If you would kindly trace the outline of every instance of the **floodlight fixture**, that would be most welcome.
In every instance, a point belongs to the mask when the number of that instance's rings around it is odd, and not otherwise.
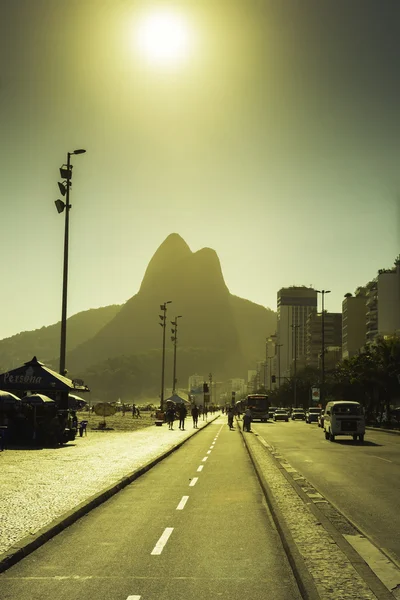
[[[66,205],[62,200],[58,199],[55,202],[56,207],[59,214],[63,212],[66,207]]]
[[[61,194],[63,195],[61,196],[65,196],[67,192],[67,188],[65,184],[65,183],[58,182],[58,186]]]

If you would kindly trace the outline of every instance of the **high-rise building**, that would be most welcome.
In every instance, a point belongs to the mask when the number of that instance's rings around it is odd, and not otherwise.
[[[320,360],[322,352],[322,313],[318,313],[314,311],[307,317],[306,334],[306,362],[308,366],[320,368],[321,364]],[[342,313],[332,313],[324,312],[324,348],[326,353],[328,348],[332,348],[332,352],[336,355],[342,344]]]
[[[358,353],[362,349],[366,342],[367,322],[366,287],[361,287],[356,290],[354,297],[352,294],[346,294],[342,304],[342,359],[350,358]]]
[[[308,315],[313,311],[317,311],[317,291],[311,287],[301,286],[291,286],[293,287],[283,288],[278,291],[277,298],[277,349],[278,363],[277,368],[278,372],[279,384],[284,381],[284,377],[290,377],[291,367],[295,357],[300,361],[306,353],[306,324]]]
[[[389,336],[400,331],[400,255],[395,261],[394,267],[390,269],[380,269],[376,278],[366,285],[367,306],[366,329],[366,342],[374,342],[378,336]]]

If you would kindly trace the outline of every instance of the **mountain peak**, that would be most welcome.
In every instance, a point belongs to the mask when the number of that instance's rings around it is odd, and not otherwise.
[[[161,244],[153,256],[149,263],[142,281],[141,288],[142,291],[145,287],[152,286],[159,278],[163,279],[163,275],[167,270],[174,269],[178,263],[188,258],[193,254],[186,242],[178,233],[171,233]]]

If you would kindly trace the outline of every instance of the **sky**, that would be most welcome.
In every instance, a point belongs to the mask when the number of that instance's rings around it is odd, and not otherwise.
[[[0,10],[0,272],[1,282],[0,339],[61,321],[64,214],[58,214],[53,201],[59,198],[59,168],[74,149],[83,148],[88,152],[73,157],[69,245],[68,316],[92,308],[123,303],[137,292],[151,257],[170,232],[181,234],[193,252],[207,246],[217,251],[227,286],[233,294],[276,310],[276,294],[281,287],[304,284],[331,291],[324,304],[327,311],[340,312],[343,296],[375,277],[379,268],[390,268],[400,251],[400,3],[396,0],[169,0],[2,0]]]

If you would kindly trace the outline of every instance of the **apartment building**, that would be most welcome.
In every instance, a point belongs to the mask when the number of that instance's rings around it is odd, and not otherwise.
[[[320,368],[321,364],[320,358],[322,353],[322,314],[315,311],[308,315],[306,326],[306,365],[316,368]],[[342,345],[342,313],[332,313],[324,312],[324,336],[325,364],[326,362],[326,354],[328,348],[332,348],[332,361],[337,354]]]
[[[342,359],[347,359],[357,354],[362,349],[366,342],[367,326],[367,304],[366,287],[361,287],[356,290],[354,297],[351,293],[346,294],[342,303]]]
[[[296,356],[297,361],[302,361],[302,357],[306,356],[306,327],[307,319],[310,313],[317,310],[317,291],[311,287],[301,286],[292,286],[287,288],[281,288],[277,294],[277,367],[278,377],[282,383],[285,378],[290,376],[294,359]]]
[[[400,255],[395,261],[395,265],[390,269],[380,269],[376,278],[367,284],[366,289],[366,294],[367,298],[366,303],[367,307],[366,326],[366,342],[374,342],[378,336],[388,336],[400,331]]]

